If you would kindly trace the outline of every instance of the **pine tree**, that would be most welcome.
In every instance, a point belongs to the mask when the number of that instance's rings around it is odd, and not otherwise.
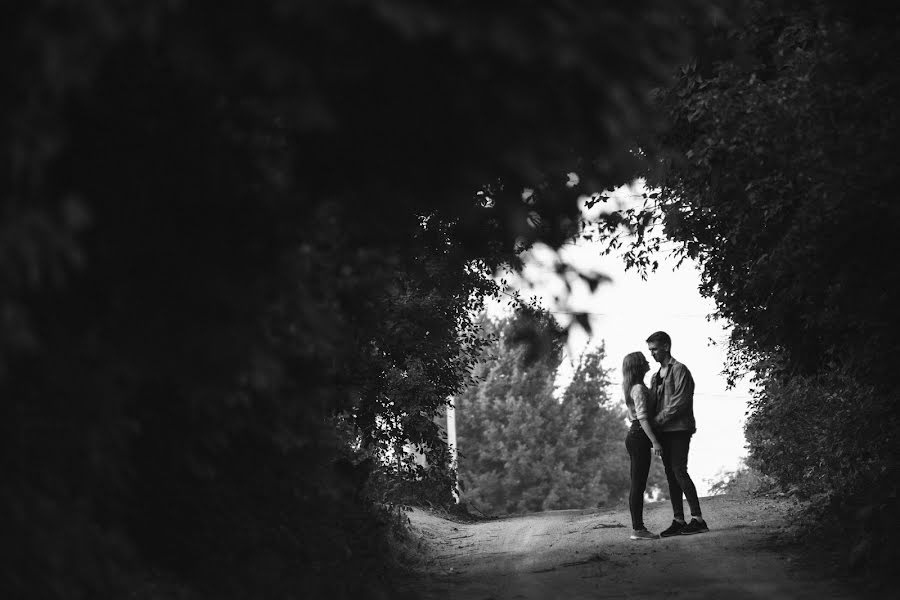
[[[572,381],[559,400],[553,393],[561,358],[558,330],[549,314],[518,315],[485,325],[489,333],[498,336],[491,355],[476,367],[476,378],[479,382],[456,398],[459,457],[459,475],[464,499],[486,512],[504,513],[573,508],[590,508],[621,500],[627,496],[629,485],[629,459],[624,447],[627,425],[623,402],[611,399],[608,372],[601,366],[605,353],[602,346],[582,356]],[[650,483],[665,489],[662,466],[655,460]]]
[[[576,466],[579,485],[571,491],[571,501],[583,506],[623,500],[627,495],[630,483],[629,460],[623,445],[628,428],[624,401],[618,387],[611,384],[609,373],[602,365],[605,355],[605,347],[601,345],[582,356],[572,379],[563,396],[562,408],[567,428],[567,439],[571,440],[573,454],[572,461]],[[648,491],[655,487],[664,492],[667,488],[664,471],[661,461],[653,460],[648,481]]]
[[[498,337],[492,356],[478,366],[476,374],[482,383],[468,389],[456,399],[461,483],[467,498],[474,500],[476,506],[497,512],[513,512],[542,509],[544,499],[552,486],[552,478],[547,475],[553,468],[554,433],[558,428],[558,408],[552,394],[556,371],[561,359],[559,333],[546,314],[536,320],[533,315],[520,315],[487,325],[488,333]],[[537,351],[534,336],[549,343]]]

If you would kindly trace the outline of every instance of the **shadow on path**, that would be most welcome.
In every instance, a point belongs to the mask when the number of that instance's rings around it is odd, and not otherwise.
[[[451,523],[419,510],[411,514],[412,525],[425,542],[426,562],[410,585],[425,599],[501,600],[607,598],[786,599],[847,599],[861,597],[839,580],[802,568],[796,558],[772,542],[788,523],[787,513],[793,501],[721,496],[702,499],[704,512],[711,529],[710,533],[636,542],[630,540],[628,509],[596,511],[570,510],[530,514],[470,524]],[[668,526],[672,518],[668,503],[653,503],[645,508],[645,521],[649,529],[657,532]]]

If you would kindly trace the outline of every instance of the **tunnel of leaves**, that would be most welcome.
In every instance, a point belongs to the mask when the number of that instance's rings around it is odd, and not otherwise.
[[[469,317],[496,288],[492,272],[537,239],[557,247],[577,223],[577,196],[628,180],[635,160],[629,142],[646,123],[649,92],[690,49],[690,34],[677,26],[677,15],[702,19],[708,8],[704,2],[544,3],[523,8],[513,3],[430,5],[397,0],[315,2],[147,0],[139,3],[8,1],[0,11],[0,46],[4,55],[0,104],[0,434],[3,597],[63,598],[124,597],[150,572],[168,573],[201,597],[385,597],[391,586],[383,574],[385,529],[362,492],[372,469],[364,453],[408,441],[440,452],[432,416],[466,381],[481,344]],[[582,173],[580,187],[565,186],[567,171]],[[443,472],[444,499],[453,474]]]
[[[747,433],[759,466],[791,482],[868,501],[863,531],[879,530],[896,508],[896,405],[888,358],[898,330],[896,273],[879,269],[878,258],[894,253],[896,170],[889,147],[896,131],[897,74],[885,66],[897,50],[897,23],[861,2],[712,3],[696,0],[667,1],[422,4],[403,0],[141,2],[14,0],[0,7],[0,199],[0,524],[0,596],[43,598],[125,597],[151,573],[169,573],[185,587],[175,595],[224,598],[391,597],[385,569],[386,526],[367,498],[366,483],[384,481],[375,454],[409,442],[446,459],[433,417],[449,396],[465,388],[485,341],[471,317],[498,288],[491,275],[537,240],[556,248],[579,230],[578,198],[628,181],[649,163],[648,180],[662,187],[658,208],[666,233],[705,265],[704,289],[735,326],[734,357],[767,376]],[[449,499],[450,468],[433,473],[433,502]],[[879,555],[882,538],[868,535],[870,554]],[[410,485],[422,476],[407,464]]]

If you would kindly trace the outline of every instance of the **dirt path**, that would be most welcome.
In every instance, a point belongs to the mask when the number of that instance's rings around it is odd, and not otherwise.
[[[516,600],[546,598],[574,599],[585,598],[833,599],[857,597],[848,586],[823,574],[823,570],[798,559],[804,556],[773,543],[774,538],[789,526],[792,501],[720,496],[701,500],[711,531],[705,534],[638,542],[629,541],[630,523],[627,510],[585,511],[553,511],[469,524],[453,523],[417,509],[409,515],[418,539],[420,574],[412,584],[424,599]],[[672,510],[667,502],[647,505],[644,520],[649,530],[658,532],[670,524]]]

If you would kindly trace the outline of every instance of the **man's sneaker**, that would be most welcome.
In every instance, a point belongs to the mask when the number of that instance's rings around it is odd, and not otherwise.
[[[668,528],[662,531],[660,534],[661,537],[669,537],[679,535],[686,527],[686,523],[673,520],[672,525]]]
[[[659,539],[659,535],[652,533],[645,529],[640,530],[634,530],[629,538],[632,540],[650,540]]]
[[[690,523],[683,528],[680,533],[682,535],[689,535],[701,533],[708,532],[709,530],[705,522],[697,519],[693,518]]]

